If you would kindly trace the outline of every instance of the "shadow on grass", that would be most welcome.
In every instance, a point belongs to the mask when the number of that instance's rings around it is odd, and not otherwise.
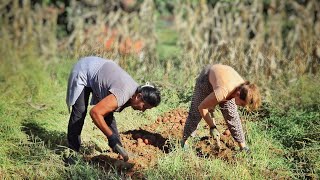
[[[31,138],[36,137],[40,138],[45,144],[46,147],[52,150],[57,150],[58,147],[62,147],[63,146],[67,147],[68,144],[67,141],[66,133],[61,132],[57,131],[49,131],[38,124],[34,122],[24,122],[26,123],[22,123],[22,127],[21,130],[31,137]]]
[[[66,167],[80,164],[82,167],[82,161],[86,162],[84,166],[88,165],[100,170],[124,179],[145,179],[145,175],[139,171],[133,168],[136,164],[132,162],[125,162],[119,159],[111,157],[105,153],[101,154],[97,154],[94,152],[98,152],[96,146],[88,144],[83,147],[84,148],[83,152],[78,153],[68,149],[67,146],[67,134],[63,132],[55,131],[51,131],[47,129],[42,125],[38,123],[34,122],[24,122],[22,126],[21,130],[30,136],[30,142],[37,138],[44,142],[45,147],[53,151],[57,154],[61,154]],[[155,140],[151,145],[160,149],[165,153],[169,153],[172,149],[172,148],[168,140],[159,134],[143,130],[132,130],[122,133],[125,134],[131,135],[127,142],[129,142],[131,138],[133,139],[140,134],[142,139],[142,137]]]
[[[96,156],[90,157],[85,157],[85,161],[86,161],[92,165],[93,165],[100,168],[105,172],[117,172],[117,174],[121,177],[125,179],[129,178],[136,179],[144,179],[144,175],[143,174],[136,171],[133,168],[135,164],[131,162],[125,162],[122,160],[116,159],[104,154],[101,154]]]

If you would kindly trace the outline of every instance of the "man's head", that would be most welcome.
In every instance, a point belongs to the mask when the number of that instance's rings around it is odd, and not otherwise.
[[[131,100],[131,107],[135,110],[146,111],[144,110],[150,109],[159,105],[161,101],[161,97],[160,92],[156,87],[148,83],[144,84],[146,85],[142,85],[138,87],[136,91]]]
[[[261,104],[261,97],[259,89],[255,84],[250,84],[250,82],[248,81],[239,86],[236,91],[235,100],[237,105],[245,107],[247,107],[248,110],[253,110],[258,109]]]

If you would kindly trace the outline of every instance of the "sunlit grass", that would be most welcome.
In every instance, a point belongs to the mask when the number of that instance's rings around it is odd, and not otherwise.
[[[145,171],[150,179],[158,178],[159,179],[228,179],[280,179],[282,178],[287,179],[293,176],[288,167],[285,159],[283,158],[285,151],[278,142],[273,140],[272,137],[265,132],[261,133],[261,128],[254,123],[251,122],[246,124],[246,128],[248,132],[248,144],[251,150],[249,155],[238,153],[234,154],[234,160],[228,161],[214,157],[210,158],[202,158],[196,155],[196,150],[192,148],[196,140],[197,139],[190,140],[189,145],[189,149],[181,149],[178,142],[174,143],[174,148],[172,152],[164,155],[159,158],[158,163],[155,168]],[[199,132],[196,134],[201,135],[208,134],[208,132]]]
[[[21,178],[52,177],[52,179],[77,179],[96,178],[110,176],[119,177],[115,172],[101,172],[97,166],[87,164],[78,156],[78,163],[73,166],[65,166],[63,159],[64,151],[57,153],[59,148],[66,146],[66,133],[69,116],[65,102],[65,94],[67,79],[70,69],[76,59],[55,59],[50,66],[44,68],[40,60],[30,54],[19,66],[20,70],[16,74],[10,73],[15,71],[6,61],[2,75],[5,80],[0,90],[4,92],[1,97],[0,114],[7,121],[1,121],[0,126],[1,141],[0,155],[2,176],[6,178]],[[170,153],[159,157],[156,167],[145,171],[148,178],[169,179],[183,179],[187,178],[194,179],[205,178],[234,179],[238,178],[245,179],[272,179],[296,177],[301,177],[308,170],[311,177],[319,171],[319,160],[317,150],[320,144],[312,143],[297,152],[284,146],[286,137],[293,142],[299,137],[303,138],[309,129],[315,131],[318,126],[313,126],[319,117],[318,113],[306,111],[299,111],[292,109],[284,114],[271,107],[271,111],[275,113],[261,123],[256,121],[259,115],[253,117],[255,121],[250,122],[252,116],[244,114],[246,120],[247,142],[252,152],[249,156],[239,154],[234,162],[229,162],[219,159],[211,158],[207,159],[198,157],[194,149],[184,151],[180,148],[178,143],[174,145],[175,149]],[[163,101],[160,106],[144,113],[140,113],[128,108],[121,113],[115,113],[119,130],[123,132],[128,130],[135,129],[154,122],[158,116],[179,106],[188,107],[193,87],[180,91],[178,86],[169,90],[163,85]],[[92,146],[102,151],[109,149],[105,136],[96,127],[89,116],[87,116],[82,134],[84,146]],[[310,164],[302,170],[296,162]],[[305,85],[305,94],[313,90],[309,85]],[[271,124],[275,129],[264,129],[266,124]],[[304,104],[310,104],[311,100],[303,100]],[[206,135],[208,132],[200,132],[199,135]],[[217,118],[221,118],[221,114],[217,113]]]

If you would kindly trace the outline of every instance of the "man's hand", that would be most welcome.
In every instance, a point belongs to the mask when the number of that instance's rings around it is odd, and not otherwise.
[[[123,148],[121,143],[118,137],[114,134],[113,134],[109,137],[108,138],[108,143],[111,148],[114,152],[119,154],[123,157],[124,161],[128,161],[129,158],[127,153],[124,148]]]
[[[118,137],[116,136],[118,135],[113,134],[112,135],[108,137],[108,144],[114,152],[115,145],[116,146],[118,143],[121,147],[122,145]]]

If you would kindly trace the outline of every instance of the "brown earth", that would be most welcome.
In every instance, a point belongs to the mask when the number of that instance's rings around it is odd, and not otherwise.
[[[129,155],[129,162],[124,162],[119,155],[109,152],[106,154],[101,154],[97,156],[92,156],[88,155],[85,159],[90,162],[97,164],[105,169],[115,168],[126,177],[130,177],[134,179],[144,179],[143,173],[142,175],[140,170],[149,169],[156,165],[158,157],[171,151],[172,146],[169,140],[177,140],[181,139],[184,125],[188,114],[186,110],[182,109],[175,109],[157,118],[153,124],[147,125],[138,129],[120,133],[122,143]],[[233,150],[235,146],[234,142],[231,136],[221,135],[221,144],[219,149],[216,142],[213,138],[206,136],[201,138],[195,145],[196,152],[199,157],[210,158],[220,158],[227,161],[233,160]]]

